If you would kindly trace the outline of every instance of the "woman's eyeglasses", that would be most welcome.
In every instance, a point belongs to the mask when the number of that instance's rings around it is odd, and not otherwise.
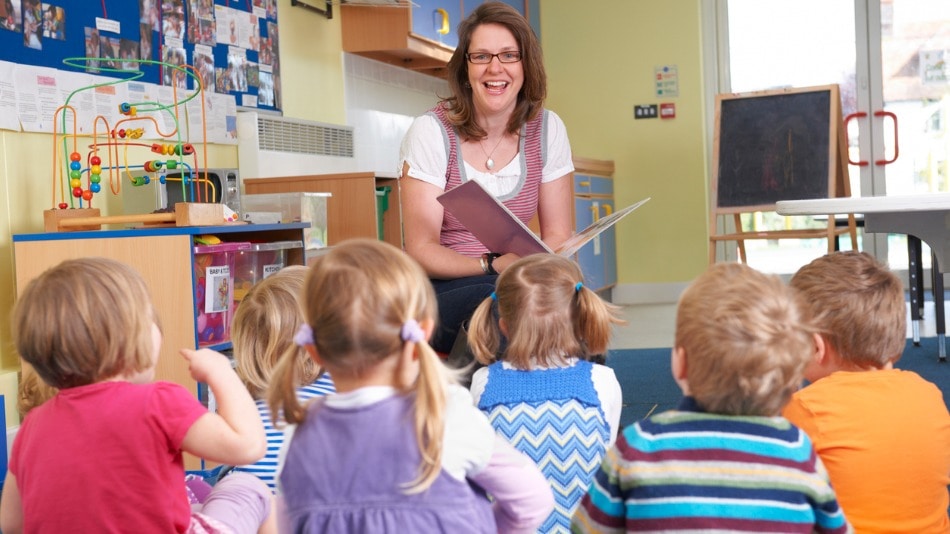
[[[466,59],[471,63],[476,64],[489,64],[496,56],[501,63],[513,63],[521,61],[522,57],[520,51],[505,51],[495,54],[485,53],[481,52],[477,53],[469,53],[465,55]]]

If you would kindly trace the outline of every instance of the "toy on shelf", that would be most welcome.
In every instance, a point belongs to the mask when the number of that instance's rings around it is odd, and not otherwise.
[[[90,134],[78,135],[78,116],[70,102],[78,93],[135,81],[144,75],[143,71],[99,66],[99,70],[123,76],[123,78],[87,86],[70,93],[64,104],[55,111],[52,162],[52,207],[44,212],[45,231],[100,229],[102,224],[173,224],[177,226],[214,225],[238,221],[237,215],[222,204],[210,202],[216,195],[214,183],[197,169],[207,168],[207,125],[202,80],[193,66],[172,64],[158,61],[129,59],[133,63],[156,65],[170,73],[172,102],[166,105],[159,102],[123,102],[118,105],[119,118],[113,125],[102,113],[94,117]],[[136,215],[102,216],[92,202],[103,190],[106,177],[112,195],[120,195],[123,183],[135,187],[157,187],[174,182],[183,189],[181,197],[189,201],[170,206],[167,212]],[[186,104],[196,98],[201,105],[200,164],[198,148],[181,132],[180,113],[188,114]],[[175,126],[170,131],[163,131],[163,125],[148,113],[166,114]],[[66,58],[64,64],[80,68],[98,58]],[[179,81],[191,78],[195,89],[190,92],[180,88]],[[143,139],[147,127],[161,139],[147,142]],[[176,171],[175,178],[166,176],[166,171]],[[132,156],[139,156],[139,161],[129,161]],[[146,160],[143,149],[151,153]]]

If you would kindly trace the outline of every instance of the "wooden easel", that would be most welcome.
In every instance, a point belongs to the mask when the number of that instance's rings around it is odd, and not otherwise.
[[[736,241],[740,262],[747,263],[744,240],[795,238],[828,238],[828,252],[834,251],[837,236],[850,233],[852,249],[858,249],[855,214],[848,214],[847,225],[839,227],[833,214],[828,216],[827,228],[742,231],[741,214],[774,211],[776,201],[851,196],[847,165],[847,152],[838,85],[813,87],[717,95],[713,177],[711,187],[712,208],[710,212],[709,263],[715,263],[717,241]],[[717,234],[718,216],[732,214],[736,232]]]

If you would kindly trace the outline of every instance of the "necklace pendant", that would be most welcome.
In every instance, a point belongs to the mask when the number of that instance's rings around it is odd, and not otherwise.
[[[494,162],[492,158],[490,157],[489,157],[486,162],[486,167],[488,170],[492,170],[494,166]]]

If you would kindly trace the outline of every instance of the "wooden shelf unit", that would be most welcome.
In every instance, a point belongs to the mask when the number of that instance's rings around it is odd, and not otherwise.
[[[240,224],[217,226],[42,233],[13,235],[16,284],[17,293],[22,292],[30,281],[46,270],[67,259],[96,256],[114,259],[132,266],[145,280],[162,324],[164,339],[155,372],[155,379],[181,384],[198,396],[198,384],[191,378],[187,364],[178,351],[183,347],[198,348],[193,249],[195,235],[216,235],[223,241],[240,241],[263,242],[297,240],[303,242],[303,231],[310,223],[255,225]],[[287,264],[304,264],[303,248],[288,250]],[[200,468],[200,460],[186,455],[186,469]],[[210,346],[217,350],[230,349],[230,342]],[[108,320],[108,310],[103,310],[103,321]],[[22,370],[29,372],[29,365],[21,363]]]
[[[252,178],[244,179],[245,195],[296,192],[326,192],[332,194],[327,200],[327,245],[332,246],[352,237],[378,238],[377,217],[377,187],[389,187],[388,209],[383,216],[383,240],[402,249],[402,214],[398,179],[378,177],[369,172],[294,176],[270,178]]]

